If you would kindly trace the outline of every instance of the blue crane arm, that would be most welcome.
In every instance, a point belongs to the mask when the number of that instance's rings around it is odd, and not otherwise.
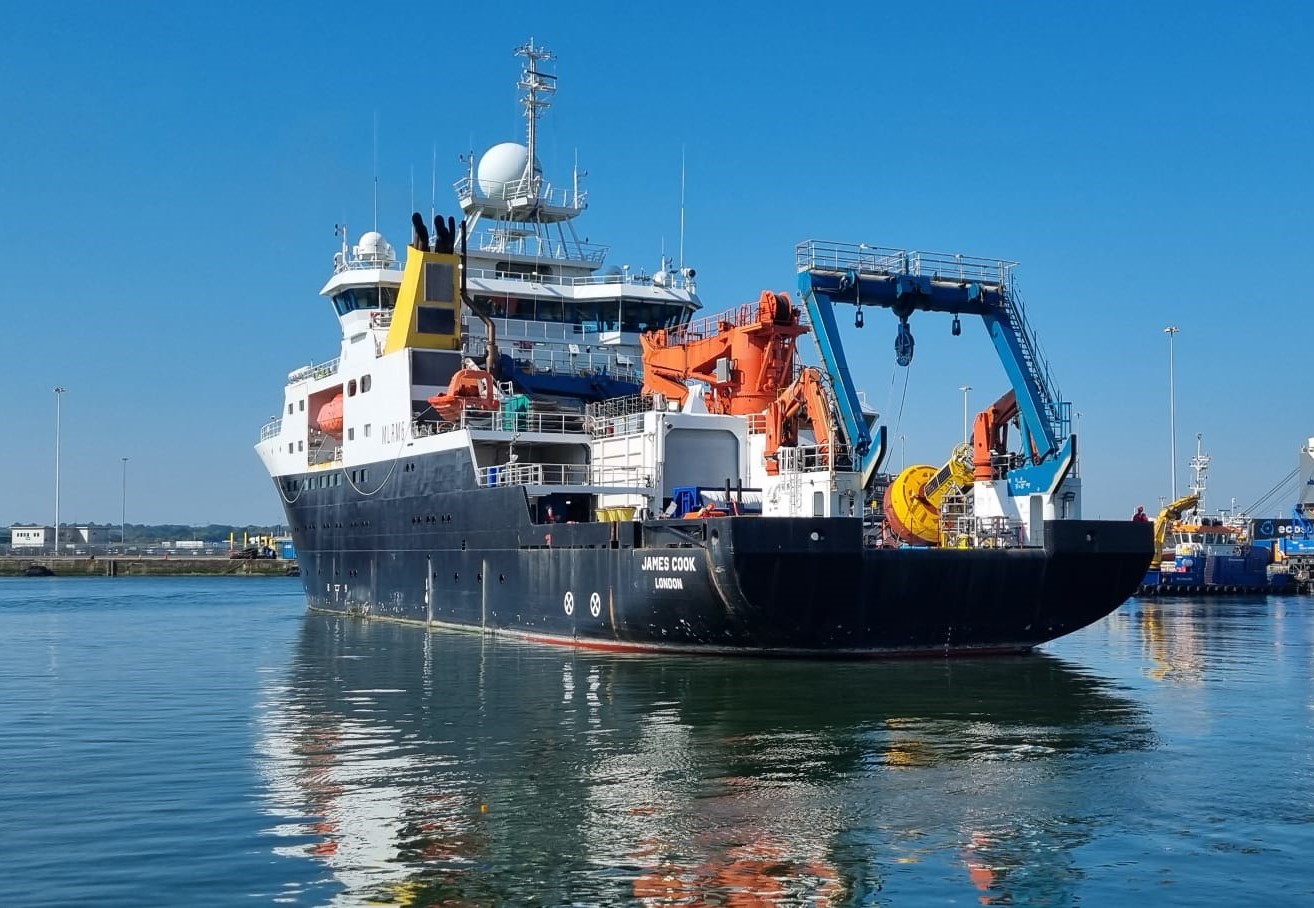
[[[873,450],[872,439],[863,416],[858,396],[843,350],[833,308],[825,295],[813,293],[801,274],[800,289],[827,373],[831,378],[846,437],[863,467],[861,471],[866,477],[868,460],[884,457],[884,434],[880,438],[881,443]],[[871,469],[873,473],[879,466],[878,461]]]
[[[912,340],[906,321],[915,310],[981,317],[1017,398],[1022,423],[1024,451],[1034,451],[1041,462],[1058,454],[1068,434],[1068,404],[1058,398],[1011,283],[1012,262],[918,253],[876,247],[827,244],[811,241],[798,246],[799,286],[813,323],[825,363],[856,407],[856,396],[841,347],[834,312],[835,303],[887,308],[894,312],[902,324],[896,346],[903,363],[912,356]],[[843,414],[847,430],[850,416]]]

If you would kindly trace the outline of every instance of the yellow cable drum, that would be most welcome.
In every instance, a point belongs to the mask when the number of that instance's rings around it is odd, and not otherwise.
[[[940,508],[950,492],[970,487],[973,481],[971,453],[967,445],[959,445],[946,465],[938,469],[928,465],[913,465],[901,471],[886,491],[884,506],[886,518],[891,528],[899,538],[910,544],[932,546],[940,543]]]

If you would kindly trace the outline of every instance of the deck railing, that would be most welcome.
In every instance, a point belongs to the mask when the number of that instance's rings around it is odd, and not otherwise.
[[[296,370],[289,374],[289,385],[329,376],[337,372],[341,358],[335,358],[322,364],[313,363]]]
[[[638,467],[610,467],[585,464],[537,463],[515,462],[478,468],[478,485],[485,487],[516,485],[547,486],[597,486],[644,489],[651,487],[652,479]]]
[[[795,250],[797,271],[854,271],[860,274],[903,274],[994,285],[1005,287],[1017,262],[956,254],[917,251],[860,244],[848,244],[813,240],[800,243]]]

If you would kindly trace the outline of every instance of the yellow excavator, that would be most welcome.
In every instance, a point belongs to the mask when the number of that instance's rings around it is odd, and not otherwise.
[[[1186,511],[1193,509],[1199,502],[1199,495],[1195,492],[1180,498],[1163,508],[1154,521],[1154,552],[1149,566],[1150,570],[1158,570],[1162,561],[1168,532]]]

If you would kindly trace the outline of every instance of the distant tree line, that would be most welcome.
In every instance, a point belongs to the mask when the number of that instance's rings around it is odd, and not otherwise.
[[[146,525],[128,524],[124,527],[125,543],[149,543],[161,541],[195,540],[205,542],[228,542],[231,536],[240,544],[244,535],[251,536],[285,535],[286,528],[282,526],[258,526],[254,525],[238,526],[215,524],[196,526],[163,524],[159,525]],[[118,540],[117,526],[112,526],[111,539]]]

